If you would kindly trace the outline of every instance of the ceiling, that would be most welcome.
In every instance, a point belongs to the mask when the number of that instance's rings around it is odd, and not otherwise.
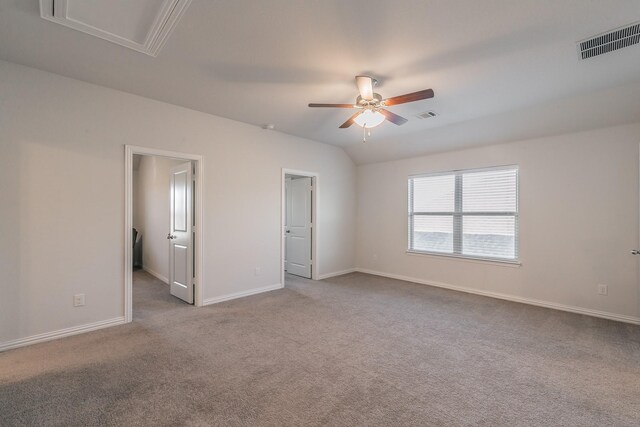
[[[584,61],[579,61],[575,42],[640,20],[640,0],[451,0],[349,0],[300,1],[296,0],[193,0],[156,58],[40,18],[38,0],[0,0],[0,59],[256,125],[273,123],[277,131],[343,147],[358,164],[633,122],[640,121],[640,44]],[[353,103],[357,94],[353,76],[368,73],[381,81],[377,90],[384,98],[428,88],[434,88],[435,98],[390,108],[410,121],[400,128],[388,122],[372,130],[372,136],[363,145],[361,128],[337,129],[350,116],[350,110],[307,109],[307,102]],[[439,116],[421,120],[415,116],[430,109]]]

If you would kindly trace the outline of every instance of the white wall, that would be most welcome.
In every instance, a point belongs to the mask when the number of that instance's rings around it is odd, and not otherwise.
[[[185,162],[184,161],[158,156],[140,156],[139,168],[133,176],[133,196],[137,199],[133,200],[133,225],[142,235],[143,257],[143,268],[163,281],[168,282],[169,246],[166,237],[169,230],[170,220],[170,168]]]
[[[204,159],[204,299],[209,299],[277,284],[280,280],[281,167],[320,173],[319,218],[321,237],[319,250],[320,274],[354,268],[355,198],[355,166],[342,149],[271,131],[25,67],[0,60],[0,233],[3,243],[0,247],[0,349],[30,336],[122,317],[124,313],[124,144],[128,144],[202,155]],[[71,307],[74,293],[86,293],[86,307]],[[255,267],[262,269],[259,277],[254,275]]]
[[[438,282],[484,292],[490,292],[639,318],[638,259],[629,253],[638,246],[639,201],[638,168],[640,124],[636,124],[434,155],[358,167],[358,197],[357,264],[359,268],[431,282]],[[516,268],[494,264],[473,262],[444,257],[407,254],[407,175],[508,164],[519,164],[520,216],[520,256],[523,266]],[[609,295],[605,297],[596,293],[597,284],[609,284]]]

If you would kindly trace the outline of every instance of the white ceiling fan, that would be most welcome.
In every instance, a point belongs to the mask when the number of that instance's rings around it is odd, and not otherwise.
[[[338,128],[348,128],[354,123],[366,129],[372,128],[379,125],[387,120],[397,125],[402,125],[408,121],[407,119],[391,112],[384,107],[387,107],[431,98],[435,95],[432,89],[427,89],[395,97],[384,99],[378,94],[373,91],[378,81],[370,76],[356,76],[356,85],[360,93],[356,100],[355,104],[334,104],[312,103],[308,104],[309,107],[347,108],[359,110]]]

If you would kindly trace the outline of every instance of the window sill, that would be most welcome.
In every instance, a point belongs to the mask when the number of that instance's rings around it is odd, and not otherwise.
[[[501,260],[494,260],[455,255],[451,254],[443,254],[431,252],[424,252],[412,250],[406,250],[406,254],[412,256],[422,256],[444,258],[452,260],[456,260],[473,263],[494,265],[504,267],[518,268],[522,266],[522,264],[519,260],[515,261]]]

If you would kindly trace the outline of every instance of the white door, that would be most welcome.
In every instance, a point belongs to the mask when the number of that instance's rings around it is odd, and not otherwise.
[[[167,239],[169,239],[169,273],[170,293],[188,303],[193,304],[194,300],[193,253],[193,237],[192,233],[193,215],[193,186],[192,164],[188,162],[171,168],[171,180],[170,229]]]
[[[286,199],[285,238],[285,260],[286,272],[307,278],[311,278],[312,253],[311,249],[312,243],[311,239],[312,217],[312,179],[308,177],[289,180],[285,185]]]

